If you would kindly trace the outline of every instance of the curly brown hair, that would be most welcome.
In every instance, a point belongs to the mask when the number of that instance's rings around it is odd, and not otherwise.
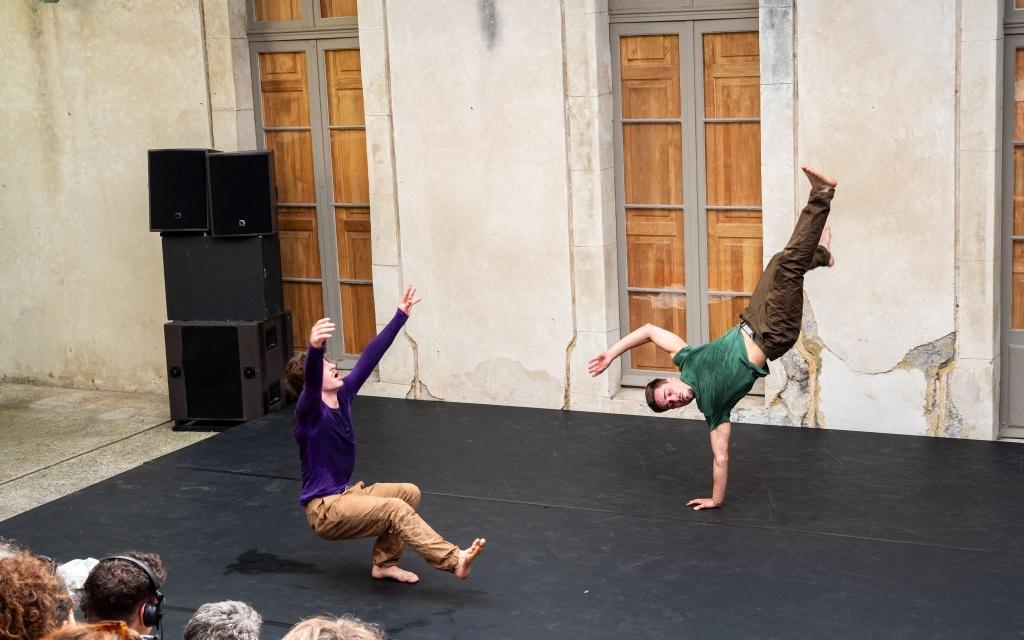
[[[304,380],[304,370],[307,352],[303,352],[294,356],[288,361],[285,371],[285,383],[287,388],[294,396],[298,397],[302,392]]]
[[[115,621],[96,624],[86,624],[68,625],[60,628],[48,634],[44,640],[141,640],[141,636],[135,631],[127,627],[123,621]]]
[[[155,596],[154,587],[143,570],[128,561],[113,559],[105,559],[95,566],[86,580],[83,589],[82,609],[90,621],[109,620],[124,620],[130,622],[135,610],[142,602],[152,600]],[[166,573],[158,555],[134,551],[126,551],[114,555],[133,557],[148,565],[161,584],[166,580]]]
[[[57,575],[52,561],[36,556],[26,550],[22,550],[0,560],[0,640],[38,640],[55,629],[66,620],[73,606],[73,601],[63,582]]]

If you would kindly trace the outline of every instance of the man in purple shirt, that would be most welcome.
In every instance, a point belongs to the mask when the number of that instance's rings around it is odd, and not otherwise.
[[[317,536],[332,540],[378,536],[373,549],[372,577],[414,583],[420,578],[414,573],[401,569],[398,564],[404,545],[408,544],[434,568],[451,572],[463,580],[469,576],[472,563],[482,551],[487,541],[477,537],[470,547],[464,550],[443,539],[416,512],[422,495],[416,485],[380,483],[364,486],[363,482],[350,483],[355,460],[355,442],[350,409],[356,394],[392,343],[418,301],[415,288],[410,285],[401,298],[395,315],[386,327],[365,347],[351,372],[343,378],[334,364],[324,359],[325,343],[336,328],[329,318],[320,319],[312,328],[307,352],[289,361],[286,376],[288,385],[299,397],[295,412],[294,435],[299,446],[302,476],[300,500],[311,528]]]

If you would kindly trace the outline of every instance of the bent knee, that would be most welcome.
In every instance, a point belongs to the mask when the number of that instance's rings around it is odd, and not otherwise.
[[[401,483],[401,495],[403,500],[414,508],[417,508],[421,499],[421,491],[417,485],[410,483]]]

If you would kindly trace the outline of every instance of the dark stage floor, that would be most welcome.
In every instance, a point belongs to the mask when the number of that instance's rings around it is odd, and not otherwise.
[[[369,579],[370,540],[329,542],[312,537],[297,502],[299,467],[288,410],[251,422],[2,523],[0,533],[63,561],[131,548],[159,552],[168,567],[166,638],[175,639],[193,610],[204,602],[236,598],[252,603],[267,621],[264,638],[278,639],[292,622],[315,613],[350,613],[383,624],[394,638],[574,638],[854,638],[1024,638],[1024,449],[1021,445],[742,425],[734,427],[728,502],[721,510],[694,512],[684,506],[688,499],[709,494],[711,475],[706,430],[700,423],[612,415],[362,398],[354,406],[360,448],[355,479],[416,482],[424,492],[422,515],[444,535],[460,544],[485,535],[489,547],[467,583],[431,570],[409,551],[406,565],[422,575],[415,587]]]

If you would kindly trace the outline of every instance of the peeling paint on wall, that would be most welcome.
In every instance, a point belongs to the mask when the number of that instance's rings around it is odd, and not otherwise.
[[[786,375],[786,382],[768,405],[784,407],[794,425],[809,427],[824,427],[824,419],[820,411],[820,391],[819,378],[821,366],[821,353],[825,346],[818,332],[818,326],[814,317],[812,306],[805,296],[803,310],[802,331],[796,345],[780,359]]]
[[[910,372],[920,372],[926,384],[921,413],[927,422],[926,435],[964,438],[969,436],[976,430],[965,422],[951,395],[949,382],[956,367],[956,333],[952,332],[935,340],[919,345],[908,351],[898,364],[887,371],[858,374],[866,376],[886,375],[897,369]],[[811,304],[805,298],[802,334],[794,347],[781,358],[780,362],[785,372],[785,382],[769,403],[769,407],[783,407],[792,424],[807,427],[827,427],[828,423],[821,406],[821,388],[820,381],[823,351],[828,348],[819,332]],[[832,357],[843,360],[829,350]],[[898,402],[905,399],[893,399]]]

